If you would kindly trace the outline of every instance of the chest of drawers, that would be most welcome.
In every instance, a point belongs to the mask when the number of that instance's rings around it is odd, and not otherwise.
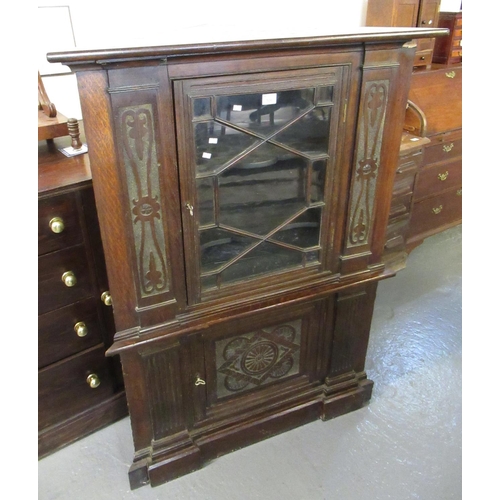
[[[61,447],[93,431],[126,415],[127,411],[118,362],[105,357],[105,350],[110,344],[114,330],[111,308],[100,298],[107,290],[107,281],[87,155],[67,158],[57,150],[57,145],[65,144],[66,139],[56,139],[53,143],[39,142],[38,245],[38,309],[39,457],[43,457]]]
[[[409,99],[419,107],[426,125],[426,134],[430,142],[424,148],[422,162],[416,176],[408,244],[410,249],[422,242],[427,237],[460,223],[462,219],[461,203],[462,197],[462,65],[450,66],[436,65],[429,71],[415,72],[412,77]],[[406,125],[418,127],[414,121],[414,115],[407,114]]]
[[[436,39],[433,57],[433,63],[450,64],[462,63],[462,11],[459,12],[441,12],[439,16],[439,27],[443,27],[450,30],[449,36]]]

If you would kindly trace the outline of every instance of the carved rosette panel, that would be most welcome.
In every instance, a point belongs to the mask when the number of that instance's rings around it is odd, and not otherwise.
[[[349,216],[348,247],[354,247],[366,244],[369,240],[377,179],[380,162],[380,156],[382,145],[382,139],[388,101],[389,85],[389,80],[369,81],[365,86],[364,97],[361,108],[361,117],[356,157],[354,179]]]
[[[159,185],[159,168],[156,147],[153,112],[151,103],[138,106],[124,107],[119,109],[119,123],[127,183],[132,221],[133,234],[138,272],[139,290],[141,298],[153,296],[168,290],[168,280],[167,263],[164,232],[161,219],[161,205]]]
[[[256,388],[280,379],[287,378],[298,373],[300,367],[301,319],[275,327],[261,330],[216,342],[217,392],[218,398],[239,393]]]

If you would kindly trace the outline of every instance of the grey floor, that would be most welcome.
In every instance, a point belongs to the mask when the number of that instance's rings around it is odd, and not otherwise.
[[[367,407],[327,422],[318,421],[217,459],[201,470],[155,488],[148,486],[130,492],[127,474],[133,451],[129,419],[124,419],[38,462],[38,498],[42,500],[161,499],[212,500],[379,500],[449,500],[461,498],[462,486],[462,286],[462,232],[460,226],[428,239],[411,253],[405,270],[379,284],[366,367],[367,374],[375,383],[372,399]]]

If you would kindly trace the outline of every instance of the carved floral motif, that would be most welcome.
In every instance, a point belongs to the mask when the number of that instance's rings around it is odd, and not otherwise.
[[[382,143],[382,137],[386,114],[389,82],[385,80],[381,81],[369,82],[366,87],[363,104],[361,110],[362,114],[360,131],[357,149],[355,179],[353,187],[353,202],[350,208],[350,223],[348,235],[348,247],[362,245],[368,242],[374,201],[374,196],[380,162],[380,155]]]
[[[217,368],[218,378],[223,378],[223,395],[219,389],[219,396],[240,391],[246,388],[250,389],[283,377],[297,373],[298,369],[300,348],[300,326],[300,322],[296,322],[293,326],[289,324],[279,326],[270,331],[261,330],[253,333],[218,342],[222,360]]]
[[[161,220],[161,207],[159,195],[158,176],[158,168],[152,108],[150,104],[139,106],[121,108],[120,123],[125,164],[131,208],[135,248],[137,259],[141,296],[148,296],[166,291],[168,286],[166,253],[164,246],[164,235]]]

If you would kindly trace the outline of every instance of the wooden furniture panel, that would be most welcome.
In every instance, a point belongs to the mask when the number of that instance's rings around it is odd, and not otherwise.
[[[401,26],[428,27],[437,26],[439,21],[440,0],[368,0],[366,20],[366,26],[388,26],[397,27]],[[415,42],[417,46],[413,63],[414,68],[419,69],[430,68],[432,63],[435,38],[417,38]]]
[[[44,368],[39,371],[39,430],[43,430],[48,427],[66,419],[94,405],[102,402],[114,394],[114,380],[110,373],[109,364],[106,358],[103,345],[99,345],[78,355],[71,357],[53,365]]]
[[[430,235],[435,234],[461,222],[461,197],[457,198],[453,193],[462,192],[462,65],[448,66],[434,64],[430,70],[422,72],[413,72],[409,98],[416,106],[422,116],[418,117],[415,113],[408,112],[404,127],[422,131],[421,123],[426,123],[425,132],[430,142],[425,146],[422,165],[417,173],[409,235],[407,241],[408,248],[412,249]]]
[[[440,193],[433,196],[414,203],[411,222],[412,234],[418,234],[422,239],[437,232],[436,227],[441,231],[461,222],[462,192],[462,187],[457,187]]]
[[[40,257],[38,263],[38,274],[39,314],[64,306],[92,295],[93,290],[91,277],[85,249],[83,246],[77,246],[48,254]]]
[[[460,64],[462,60],[462,11],[458,12],[440,12],[439,21],[439,27],[441,27],[449,29],[450,33],[447,37],[439,38],[436,42],[433,58],[434,63],[444,64],[448,65],[453,64]]]
[[[38,271],[39,303],[38,344],[39,389],[39,457],[43,457],[72,442],[126,415],[127,411],[119,362],[105,357],[105,349],[111,345],[114,328],[111,310],[101,299],[101,294],[107,290],[107,280],[87,155],[66,158],[57,148],[69,146],[69,138],[59,138],[53,142],[39,142],[39,221]],[[74,273],[66,283],[62,279],[66,272]],[[88,379],[93,373],[97,378]]]
[[[82,243],[83,237],[75,197],[70,195],[64,195],[55,197],[49,200],[40,200],[38,207],[38,251],[40,255]]]
[[[415,188],[415,199],[419,200],[425,197],[433,195],[452,187],[460,187],[462,184],[462,178],[461,157],[437,164],[431,164],[422,169],[419,173]]]
[[[387,227],[384,260],[387,267],[395,271],[399,270],[405,266],[407,255],[406,242],[409,234],[411,214],[416,189],[415,184],[415,178],[423,163],[424,147],[429,144],[430,140],[424,137],[416,136],[405,132],[402,136],[398,166],[395,174],[390,212]]]
[[[74,303],[68,306],[40,315],[38,319],[38,351],[39,369],[70,356],[95,345],[102,341],[102,328],[98,312],[98,305],[93,297]]]
[[[409,197],[414,189],[409,173],[416,170],[419,156],[407,149],[396,185],[397,199],[391,204],[415,49],[413,39],[444,35],[443,29],[362,30],[358,35],[339,35],[49,54],[49,61],[68,64],[78,79],[117,332],[108,354],[121,356],[135,450],[128,476],[132,489],[148,483],[154,486],[199,468],[214,457],[319,418],[326,420],[364,406],[370,399],[373,385],[364,369],[377,283],[396,272],[384,263],[388,218],[408,217]]]
[[[434,65],[429,71],[415,71],[412,76],[409,99],[419,107],[425,114],[427,125],[427,136],[431,137],[437,134],[442,134],[462,128],[462,66],[445,67],[441,65]],[[410,115],[406,123],[410,124],[416,120]]]

